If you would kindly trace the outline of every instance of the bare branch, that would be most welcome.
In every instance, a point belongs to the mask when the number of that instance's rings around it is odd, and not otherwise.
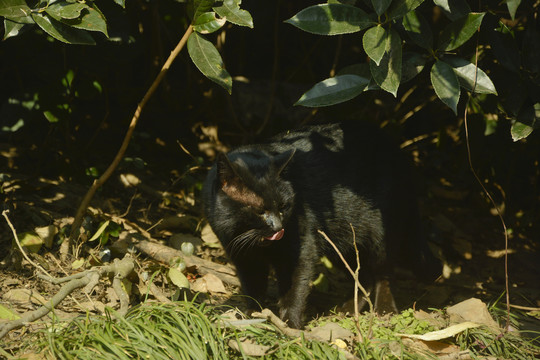
[[[28,323],[32,322],[46,315],[51,311],[66,297],[76,289],[85,286],[89,282],[87,278],[84,277],[79,279],[73,279],[63,286],[58,293],[51,298],[51,300],[36,310],[23,314],[21,318],[0,324],[0,339],[10,331],[21,327]]]
[[[28,323],[32,322],[41,318],[46,315],[55,308],[69,295],[77,288],[85,287],[84,291],[90,292],[97,282],[96,279],[109,273],[114,273],[113,287],[120,300],[120,308],[118,312],[119,317],[125,315],[129,302],[129,297],[121,285],[121,281],[133,271],[134,267],[134,261],[128,253],[122,260],[115,259],[115,263],[108,265],[94,268],[73,276],[69,276],[70,280],[46,303],[36,310],[23,314],[21,318],[0,324],[0,339],[10,331],[21,327]],[[63,279],[55,279],[49,275],[48,277],[40,276],[41,278],[56,284],[63,283]]]
[[[159,243],[150,241],[141,240],[134,242],[135,247],[140,251],[154,259],[165,264],[169,264],[172,259],[176,257],[182,257],[187,267],[196,266],[199,273],[203,275],[208,273],[212,273],[226,283],[236,286],[240,286],[240,282],[236,276],[236,272],[229,267],[206,260],[200,258],[196,256],[190,256],[186,255],[180,251]]]

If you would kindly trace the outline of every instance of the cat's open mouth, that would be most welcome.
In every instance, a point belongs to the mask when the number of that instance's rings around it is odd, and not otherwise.
[[[283,237],[284,233],[284,229],[282,229],[272,235],[267,237],[264,237],[264,240],[279,240]]]

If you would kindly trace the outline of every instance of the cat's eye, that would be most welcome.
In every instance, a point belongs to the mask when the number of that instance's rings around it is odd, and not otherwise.
[[[257,215],[262,216],[264,215],[266,211],[264,209],[258,208],[253,208],[253,210]]]

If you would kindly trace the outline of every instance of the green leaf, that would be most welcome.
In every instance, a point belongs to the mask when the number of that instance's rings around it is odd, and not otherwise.
[[[444,62],[452,66],[462,87],[469,91],[472,91],[474,86],[475,93],[497,94],[495,87],[488,75],[482,70],[480,68],[476,69],[476,66],[468,61],[459,57],[453,56],[445,56],[443,59]],[[475,76],[476,78],[476,86],[475,83]]]
[[[532,133],[533,129],[531,126],[525,124],[518,121],[517,121],[512,124],[511,128],[511,132],[512,140],[515,142],[519,140],[523,139],[527,137]]]
[[[519,6],[521,2],[521,0],[507,0],[505,1],[510,15],[512,20],[514,20],[517,9]]]
[[[417,8],[424,0],[394,0],[388,10],[387,15],[389,19],[393,20],[402,17],[411,11]]]
[[[442,61],[437,60],[433,66],[430,75],[432,84],[435,91],[440,100],[453,110],[457,116],[457,106],[460,95],[460,88],[458,79],[452,67]]]
[[[353,6],[341,4],[319,4],[303,9],[285,22],[293,25],[304,31],[315,34],[322,35],[334,35],[358,32],[375,24],[374,19],[362,10]]]
[[[87,32],[72,28],[54,19],[47,14],[33,13],[32,16],[34,20],[46,33],[60,41],[72,44],[95,45],[95,41]]]
[[[106,221],[102,223],[96,232],[88,241],[93,241],[100,237],[101,235],[105,230],[111,221],[107,220]]]
[[[481,24],[485,13],[471,13],[466,16],[451,23],[440,33],[438,49],[445,51],[450,51],[457,48],[463,44],[477,31]]]
[[[413,10],[409,12],[403,17],[402,24],[408,35],[414,43],[426,49],[431,49],[433,46],[433,35],[430,27],[428,23],[423,16],[419,13]]]
[[[375,11],[379,16],[383,14],[386,10],[392,1],[393,0],[371,0],[372,5]]]
[[[84,258],[79,258],[81,259],[77,259],[72,262],[71,267],[74,270],[81,268],[85,263],[86,262]]]
[[[209,12],[200,15],[195,21],[193,25],[194,26],[194,30],[202,34],[206,34],[214,32],[218,30],[226,23],[226,19],[223,18],[217,19],[214,12]]]
[[[449,19],[453,21],[463,17],[470,13],[471,10],[466,0],[434,0],[435,4],[440,7],[443,12]]]
[[[118,5],[119,5],[123,8],[125,8],[125,0],[114,0],[114,2]]]
[[[71,88],[73,80],[75,77],[75,72],[71,69],[69,69],[63,77],[61,81],[63,86],[65,87],[68,92],[70,88]]]
[[[173,284],[174,284],[179,288],[190,288],[190,284],[188,280],[184,274],[182,272],[175,268],[169,268],[168,275]]]
[[[17,18],[26,17],[30,15],[32,11],[27,5],[25,0],[0,0],[0,15],[11,20],[18,22]]]
[[[398,33],[393,29],[391,29],[388,34],[389,38],[387,45],[386,51],[378,66],[374,61],[370,61],[370,67],[373,78],[382,89],[396,96],[402,74],[402,55],[401,40]]]
[[[388,33],[382,26],[378,25],[371,28],[366,31],[363,37],[363,46],[364,50],[369,57],[371,58],[378,66],[386,50],[389,39]]]
[[[88,5],[81,3],[55,2],[46,8],[45,7],[45,11],[50,15],[57,20],[61,18],[68,19],[76,19],[81,15],[81,11],[88,8]]]
[[[83,30],[100,32],[108,37],[107,26],[105,17],[97,7],[90,7],[88,6],[81,11],[81,17],[75,19],[57,18],[51,15],[55,19],[69,26],[74,28]]]
[[[410,80],[420,73],[423,69],[426,61],[425,57],[418,53],[412,52],[404,52],[402,59],[402,72],[401,83],[404,83]]]
[[[224,69],[224,65],[221,57],[219,53],[212,43],[205,39],[200,35],[195,32],[190,35],[187,44],[188,48],[188,52],[193,62],[196,66],[206,77],[215,82],[227,90],[230,95],[232,88],[232,79],[228,72]]]
[[[215,1],[213,0],[189,0],[188,3],[187,10],[189,15],[193,21],[197,20],[198,17],[202,14],[211,11],[213,5]]]
[[[17,17],[12,17],[10,21],[20,24],[35,24],[35,22],[33,19],[31,14],[27,16]],[[4,20],[9,20],[8,18],[4,18]]]
[[[90,167],[85,170],[85,174],[88,176],[96,178],[99,177],[99,172],[97,168],[95,167]]]
[[[119,237],[120,233],[123,229],[121,225],[115,222],[111,222],[113,223],[110,223],[107,229],[108,233],[112,236],[115,237]]]
[[[59,118],[51,111],[49,110],[45,110],[47,111],[43,111],[43,114],[47,120],[51,123],[55,123],[59,122]]]
[[[12,21],[7,19],[4,19],[4,29],[5,31],[3,40],[5,40],[8,38],[16,36],[20,34],[23,30],[22,30],[27,24],[15,22]]]
[[[29,252],[34,253],[40,252],[39,251],[42,246],[44,242],[42,238],[37,234],[34,232],[26,232],[24,233],[19,235],[19,239],[20,243],[21,246],[26,248]]]
[[[223,18],[232,23],[241,26],[245,26],[253,28],[253,21],[251,15],[248,11],[239,8],[240,0],[224,0],[222,5],[212,9]]]
[[[511,128],[511,133],[513,141],[517,141],[526,137],[531,134],[533,130],[540,128],[540,103],[536,103],[535,105],[523,106],[520,110],[517,119],[514,123]]]
[[[332,3],[341,4],[352,5],[354,6],[356,4],[357,0],[327,0],[327,3],[331,4]]]
[[[364,91],[369,82],[369,78],[359,77],[361,76],[346,74],[348,75],[340,75],[326,79],[316,84],[309,90],[301,96],[301,98],[294,104],[309,107],[319,107],[332,105],[347,101],[355,97]]]

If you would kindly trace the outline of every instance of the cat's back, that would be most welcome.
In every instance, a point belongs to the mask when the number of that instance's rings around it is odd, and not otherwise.
[[[322,181],[330,186],[339,182],[354,188],[358,186],[364,187],[389,181],[396,175],[403,179],[409,175],[408,163],[395,142],[379,128],[373,124],[357,121],[312,126],[278,135],[270,142],[264,146],[269,153],[276,154],[292,149],[296,150],[292,162],[292,166],[288,167],[289,176],[305,184],[314,183],[318,187]]]

